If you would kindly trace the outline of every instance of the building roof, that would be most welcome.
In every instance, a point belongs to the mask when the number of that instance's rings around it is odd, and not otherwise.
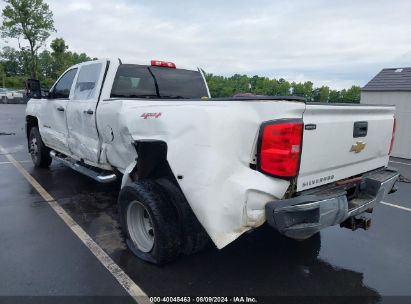
[[[411,91],[411,67],[406,68],[389,68],[381,70],[377,75],[362,88],[362,91]]]

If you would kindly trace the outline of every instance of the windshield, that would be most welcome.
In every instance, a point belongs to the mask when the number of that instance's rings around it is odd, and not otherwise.
[[[118,68],[111,93],[111,97],[130,98],[159,98],[182,99],[191,99],[208,97],[207,89],[203,78],[200,72],[181,69],[128,64],[122,64]]]

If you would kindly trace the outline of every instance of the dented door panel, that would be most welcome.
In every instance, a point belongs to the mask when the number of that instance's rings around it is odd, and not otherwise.
[[[68,146],[72,155],[89,162],[99,164],[100,147],[100,143],[99,135],[96,123],[97,107],[98,100],[105,70],[107,64],[107,60],[101,60],[99,61],[94,61],[82,66],[75,80],[75,84],[72,98],[68,104],[67,109],[68,141]]]

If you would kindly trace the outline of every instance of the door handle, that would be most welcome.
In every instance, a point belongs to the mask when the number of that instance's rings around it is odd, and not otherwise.
[[[89,110],[83,112],[86,114],[92,115],[94,113],[91,109],[87,109]]]
[[[60,106],[57,108],[58,111],[63,112],[65,111],[64,107]]]

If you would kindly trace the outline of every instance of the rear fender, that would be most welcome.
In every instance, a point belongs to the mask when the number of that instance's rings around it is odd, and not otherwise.
[[[222,248],[237,238],[243,233],[264,223],[265,219],[265,203],[283,198],[290,185],[289,181],[268,176],[251,168],[255,152],[256,138],[261,122],[280,118],[301,119],[305,106],[302,102],[260,101],[253,102],[200,100],[190,101],[164,101],[114,100],[100,105],[101,128],[110,125],[115,132],[114,138],[107,149],[107,159],[114,166],[122,169],[124,173],[123,185],[141,176],[138,172],[139,162],[144,158],[139,146],[154,144],[167,147],[160,162],[167,165],[159,166],[167,169],[168,173],[178,184],[196,217],[218,248]],[[162,113],[157,117],[144,117],[148,113]],[[131,143],[138,142],[136,151]]]

